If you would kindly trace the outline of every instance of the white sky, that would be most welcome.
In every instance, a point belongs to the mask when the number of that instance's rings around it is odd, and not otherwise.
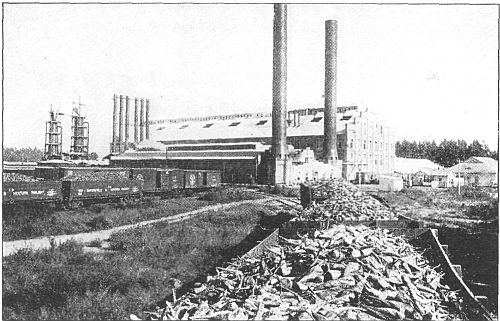
[[[60,5],[4,4],[4,147],[43,147],[45,121],[51,104],[63,112],[71,113],[71,103],[80,97],[86,108],[90,129],[90,149],[103,156],[108,153],[112,130],[112,98],[114,93],[151,99],[151,119],[246,112],[271,111],[272,91],[272,30],[273,6],[269,4],[197,4],[86,4]],[[484,141],[493,149],[498,149],[498,7],[472,5],[316,5],[288,4],[288,109],[323,106],[324,70],[324,20],[338,19],[338,104],[365,107],[381,115],[401,139],[459,139]],[[70,123],[65,119],[63,150],[69,149]]]

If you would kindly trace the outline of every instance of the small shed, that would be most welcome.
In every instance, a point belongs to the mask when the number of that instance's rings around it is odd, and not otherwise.
[[[443,168],[445,169],[438,169],[431,172],[430,175],[431,182],[437,182],[433,185],[435,185],[438,187],[450,187],[454,185],[455,176],[452,171],[448,168]]]
[[[463,162],[451,167],[452,172],[456,178],[463,178],[465,185],[490,186],[494,186],[498,185],[498,161],[491,158],[485,157],[471,157]]]

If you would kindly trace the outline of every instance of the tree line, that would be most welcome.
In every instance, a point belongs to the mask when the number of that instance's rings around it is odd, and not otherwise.
[[[19,148],[3,147],[3,161],[18,162],[35,162],[42,161],[43,155],[43,150],[36,148]],[[89,159],[94,160],[98,160],[98,154],[92,151],[89,155]]]
[[[444,167],[450,167],[456,165],[459,161],[463,161],[473,156],[482,157],[490,157],[498,160],[498,151],[491,151],[486,144],[482,144],[477,140],[475,140],[469,144],[463,140],[448,140],[444,139],[439,145],[434,141],[411,142],[406,140],[396,142],[395,149],[396,157],[413,158],[423,158],[428,159]]]

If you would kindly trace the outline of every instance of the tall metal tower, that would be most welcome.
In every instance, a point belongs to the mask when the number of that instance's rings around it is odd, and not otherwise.
[[[88,122],[85,122],[85,118],[82,114],[82,106],[84,106],[79,99],[78,104],[73,103],[73,107],[71,119],[71,130],[72,134],[71,139],[70,152],[69,154],[71,159],[88,159],[89,149],[89,126]]]
[[[62,128],[61,123],[58,119],[58,114],[51,108],[49,112],[50,116],[50,120],[46,122],[45,145],[44,149],[44,153],[43,160],[56,159],[62,159]]]

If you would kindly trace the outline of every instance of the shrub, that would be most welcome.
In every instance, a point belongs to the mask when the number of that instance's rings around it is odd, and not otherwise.
[[[99,230],[109,228],[112,226],[112,222],[103,215],[99,215],[99,216],[94,217],[86,224],[94,230]]]

